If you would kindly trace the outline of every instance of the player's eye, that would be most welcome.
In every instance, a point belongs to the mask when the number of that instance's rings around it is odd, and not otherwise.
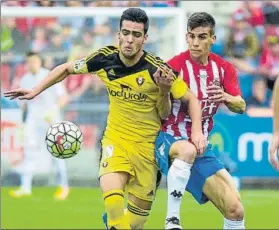
[[[207,36],[206,35],[202,35],[198,37],[200,38],[198,39],[203,40],[207,38]]]
[[[127,35],[131,32],[127,30],[126,30],[122,30],[122,34],[125,35]]]
[[[196,37],[192,34],[189,34],[189,38],[194,39]]]
[[[142,33],[138,32],[134,32],[133,35],[138,38],[142,36]]]

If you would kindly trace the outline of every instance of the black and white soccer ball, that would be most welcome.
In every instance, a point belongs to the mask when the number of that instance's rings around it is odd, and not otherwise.
[[[55,157],[62,159],[70,158],[76,155],[80,150],[82,145],[83,139],[82,133],[81,132],[78,126],[71,122],[67,121],[61,121],[63,122],[56,123],[50,126],[47,132],[45,140],[47,147],[48,151]]]

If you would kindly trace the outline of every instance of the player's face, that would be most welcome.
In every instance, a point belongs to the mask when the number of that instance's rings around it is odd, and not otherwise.
[[[40,57],[39,57],[35,55],[28,57],[27,60],[27,67],[30,72],[36,72],[39,68],[40,70],[41,65],[41,61]]]
[[[269,48],[271,52],[274,56],[278,56],[279,54],[279,42],[277,42],[277,43],[269,45]]]
[[[125,20],[122,22],[122,26],[118,34],[118,35],[120,50],[124,57],[128,59],[132,59],[134,58],[140,53],[147,38],[147,34],[144,34],[144,24]]]
[[[211,35],[211,31],[210,27],[197,27],[192,30],[188,30],[188,33],[186,34],[186,38],[191,56],[196,59],[200,59],[208,55],[211,47],[214,43],[216,39],[216,35]]]

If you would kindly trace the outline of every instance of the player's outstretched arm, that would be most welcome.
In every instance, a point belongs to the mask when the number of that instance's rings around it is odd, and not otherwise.
[[[279,77],[278,77],[275,84],[273,92],[273,100],[272,98],[273,106],[273,135],[269,150],[269,156],[270,162],[274,168],[274,169],[279,170],[278,152],[279,150]]]
[[[207,140],[204,136],[202,130],[202,114],[201,107],[199,101],[193,93],[189,90],[180,99],[180,100],[188,105],[188,112],[192,122],[191,133],[191,140],[196,147],[199,155],[203,154],[207,146]]]
[[[55,67],[49,74],[49,75],[36,86],[33,89],[29,90],[21,88],[11,90],[4,93],[5,96],[11,99],[19,98],[21,100],[30,100],[32,99],[48,88],[57,83],[63,80],[69,75],[74,73],[74,66],[73,62],[68,62]]]

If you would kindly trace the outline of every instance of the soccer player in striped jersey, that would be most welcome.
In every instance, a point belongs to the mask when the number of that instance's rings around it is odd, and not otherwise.
[[[273,135],[269,150],[269,157],[271,165],[277,170],[279,171],[279,163],[278,159],[279,155],[279,76],[278,76],[276,81],[275,82],[273,90]]]
[[[63,64],[52,70],[47,78],[31,90],[17,89],[4,93],[7,97],[31,100],[50,86],[63,80],[70,74],[85,74],[92,73],[98,75],[107,88],[110,103],[107,124],[102,141],[102,154],[99,173],[100,183],[107,215],[107,229],[143,229],[151,208],[155,195],[157,172],[157,167],[154,155],[155,141],[161,126],[161,119],[168,116],[170,109],[170,101],[169,94],[189,105],[189,113],[196,131],[192,137],[194,142],[198,145],[201,152],[206,147],[201,127],[201,108],[198,100],[190,90],[178,73],[174,71],[161,59],[143,50],[143,46],[147,39],[149,20],[145,12],[138,8],[130,8],[123,12],[120,21],[120,30],[118,34],[119,47],[107,46],[80,60]],[[124,215],[124,199],[125,189],[128,194],[128,210]]]
[[[229,173],[225,170],[223,165],[216,157],[211,149],[210,144],[204,154],[197,151],[198,147],[191,139],[193,131],[192,122],[187,111],[187,104],[173,98],[171,114],[164,122],[161,130],[155,143],[156,147],[155,153],[157,161],[163,174],[167,175],[168,193],[168,207],[165,226],[165,229],[182,229],[180,222],[180,205],[185,189],[189,191],[201,205],[209,200],[220,210],[224,217],[224,229],[244,229],[244,220],[243,207],[237,190]],[[173,69],[180,73],[186,83],[198,98],[202,108],[202,127],[204,135],[208,138],[213,126],[213,117],[220,105],[225,104],[232,112],[239,113],[244,113],[246,107],[245,102],[242,98],[235,68],[231,64],[220,57],[210,52],[211,45],[215,42],[216,38],[214,33],[215,21],[212,16],[203,12],[195,13],[189,18],[188,22],[186,39],[188,44],[189,49],[172,58],[168,63]],[[169,158],[173,159],[173,163],[169,162]]]

